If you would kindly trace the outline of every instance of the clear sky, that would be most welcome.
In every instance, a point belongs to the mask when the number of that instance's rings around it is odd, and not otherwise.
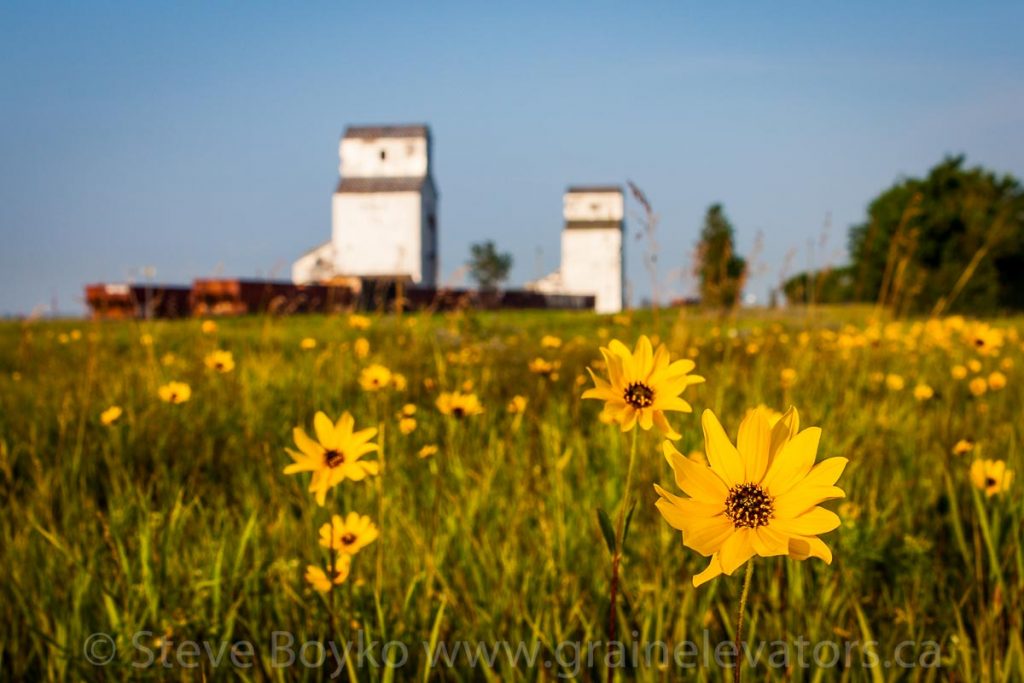
[[[196,276],[288,276],[291,260],[330,237],[330,196],[337,179],[337,141],[347,124],[427,122],[433,129],[440,208],[441,268],[447,275],[463,264],[470,243],[490,237],[515,256],[513,285],[558,267],[561,193],[568,184],[637,182],[659,211],[662,290],[680,295],[705,207],[720,200],[736,228],[740,250],[749,253],[762,235],[751,292],[763,297],[791,255],[789,269],[843,260],[847,226],[862,220],[868,200],[903,174],[921,174],[948,153],[966,153],[968,161],[1024,177],[1024,3],[930,2],[642,3],[413,3],[89,3],[4,2],[0,15],[0,313],[25,313],[56,300],[62,312],[81,313],[84,282],[125,280],[140,266],[155,265],[160,282],[186,282]],[[628,277],[636,302],[650,290],[631,223]]]

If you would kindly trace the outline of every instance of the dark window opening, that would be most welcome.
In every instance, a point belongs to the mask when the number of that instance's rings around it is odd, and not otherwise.
[[[386,158],[386,150],[382,149],[381,151],[380,149],[380,158],[381,160],[385,160]]]

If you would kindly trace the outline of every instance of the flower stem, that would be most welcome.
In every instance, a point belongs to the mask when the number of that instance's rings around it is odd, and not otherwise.
[[[329,592],[329,600],[328,607],[330,618],[330,628],[329,633],[323,644],[326,647],[330,647],[330,643],[339,636],[336,603],[336,592],[334,582],[336,576],[337,566],[337,554],[333,547],[334,531],[334,515],[330,515],[330,544],[328,548],[329,557],[328,570]]]
[[[385,497],[383,493],[383,478],[386,472],[385,454],[386,450],[385,439],[385,423],[381,420],[378,424],[379,446],[378,455],[380,472],[375,481],[376,487],[378,524],[382,534],[385,532]],[[375,587],[377,598],[382,600],[384,564],[383,543],[379,543],[376,549],[376,578]]]
[[[734,670],[734,679],[735,683],[739,683],[741,679],[741,667],[743,659],[742,654],[742,633],[744,614],[746,604],[749,592],[753,571],[753,557],[747,563],[741,594],[736,627],[735,638],[737,658]]]
[[[615,641],[617,617],[617,600],[619,567],[623,552],[625,529],[626,513],[629,506],[636,457],[638,429],[633,429],[626,483],[617,521],[616,536],[616,543],[612,558],[612,572],[610,590],[609,623],[608,630],[609,634],[608,647]],[[613,679],[613,669],[609,666],[607,679],[610,683]]]

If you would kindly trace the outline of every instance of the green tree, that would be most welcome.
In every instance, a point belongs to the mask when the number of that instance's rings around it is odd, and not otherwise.
[[[849,266],[820,270],[812,273],[802,272],[791,277],[783,283],[782,290],[788,302],[792,304],[806,304],[819,303],[826,304],[845,303],[853,300],[854,286],[853,268]]]
[[[922,178],[903,178],[870,202],[867,221],[850,229],[849,243],[854,279],[853,297],[858,300],[877,301],[898,311],[953,311],[990,312],[997,309],[1024,308],[1024,193],[1019,182],[1010,175],[999,176],[980,167],[964,168],[964,156],[946,158]]]
[[[470,260],[468,264],[471,276],[479,285],[482,290],[493,290],[502,282],[506,280],[514,260],[510,254],[498,252],[493,241],[488,241],[471,245]]]
[[[733,228],[725,215],[722,205],[717,203],[710,206],[706,213],[697,251],[697,272],[700,282],[700,294],[702,303],[708,306],[722,308],[732,308],[737,304],[746,274],[746,260],[735,253]]]

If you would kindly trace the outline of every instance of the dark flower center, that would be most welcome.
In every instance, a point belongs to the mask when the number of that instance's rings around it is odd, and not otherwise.
[[[654,396],[654,390],[642,382],[633,382],[626,387],[624,394],[624,399],[626,403],[635,408],[639,409],[648,407],[653,404]]]
[[[342,452],[334,449],[325,451],[325,461],[328,467],[334,468],[339,466],[345,462],[345,457]]]
[[[735,527],[755,528],[767,525],[774,512],[774,501],[760,485],[752,483],[746,483],[735,486],[731,489],[725,503],[725,514],[733,522]]]
[[[460,418],[464,417],[465,413],[464,408],[460,407],[456,407],[452,409],[452,413],[456,418]]]
[[[995,486],[997,484],[997,480],[995,478],[991,477],[986,477],[985,482],[985,484],[986,488],[990,488]]]
[[[354,543],[357,539],[356,535],[350,532],[343,534],[340,540],[343,545],[350,545]]]

